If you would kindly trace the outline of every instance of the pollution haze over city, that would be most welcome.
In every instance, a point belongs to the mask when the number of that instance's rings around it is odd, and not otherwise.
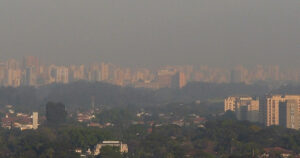
[[[298,7],[300,2],[296,0],[281,1],[277,0],[267,0],[263,1],[257,0],[241,1],[229,0],[225,1],[219,0],[214,1],[208,0],[193,0],[188,2],[179,0],[148,1],[132,0],[117,1],[105,0],[94,0],[84,1],[80,0],[48,1],[27,0],[18,2],[7,0],[2,0],[0,7],[0,49],[1,59],[20,58],[24,56],[36,56],[49,64],[85,64],[93,62],[103,61],[128,66],[141,66],[154,67],[158,65],[174,65],[181,64],[223,66],[232,67],[238,65],[248,65],[252,66],[257,64],[268,65],[277,65],[285,67],[299,67],[300,47],[299,48],[300,34],[298,30],[300,28],[299,11]]]
[[[0,0],[0,157],[7,158],[295,158],[300,157],[300,89],[300,0],[295,0],[225,0],[62,0],[28,0],[24,1]]]

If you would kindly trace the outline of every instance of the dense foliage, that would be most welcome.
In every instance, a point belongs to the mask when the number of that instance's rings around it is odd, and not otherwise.
[[[131,150],[131,154],[130,156],[138,158],[154,158],[152,157],[160,158],[169,157],[180,158],[189,156],[194,158],[203,157],[238,157],[242,158],[249,157],[257,157],[264,153],[264,148],[279,147],[292,151],[298,155],[300,152],[300,132],[279,127],[274,127],[264,128],[259,125],[248,123],[250,122],[240,122],[233,119],[220,119],[208,121],[205,125],[205,128],[185,127],[179,127],[175,125],[162,126],[153,128],[153,133],[142,135],[135,137],[129,137],[128,141],[130,144]],[[130,128],[128,133],[135,131],[135,132],[144,133],[142,127],[136,126]]]
[[[50,126],[58,126],[66,122],[67,113],[65,109],[65,105],[61,103],[57,103],[49,102],[46,105],[46,113],[47,125]]]
[[[132,125],[123,131],[123,136],[119,139],[116,130],[120,130],[117,128],[101,129],[93,128],[88,128],[77,125],[62,127],[56,129],[44,127],[42,127],[35,131],[30,130],[22,132],[16,129],[10,130],[0,129],[0,157],[24,158],[47,157],[47,158],[80,157],[74,151],[79,148],[84,150],[91,149],[98,143],[104,140],[115,140],[120,139],[124,141],[128,143],[130,149],[128,154],[123,155],[115,148],[103,148],[99,157],[120,158],[130,157],[131,158],[177,158],[192,157],[196,158],[201,157],[207,158],[212,157],[249,157],[261,155],[264,148],[271,147],[281,147],[292,151],[295,153],[300,153],[300,132],[298,131],[275,127],[264,128],[258,125],[247,122],[241,122],[227,117],[222,117],[217,119],[213,119],[207,122],[204,127],[186,126],[180,127],[176,125],[151,126],[152,130],[149,132],[149,125]]]
[[[35,131],[31,130],[25,131],[20,131],[16,129],[8,130],[0,129],[0,139],[1,143],[0,148],[0,157],[4,157],[19,158],[19,157],[26,158],[34,158],[38,157],[45,158],[62,158],[66,157],[70,158],[75,157],[73,158],[81,157],[75,153],[75,148],[81,148],[86,149],[93,146],[103,140],[112,138],[108,131],[92,128],[88,128],[77,126],[69,126],[67,127],[63,127],[56,129],[42,127]]]

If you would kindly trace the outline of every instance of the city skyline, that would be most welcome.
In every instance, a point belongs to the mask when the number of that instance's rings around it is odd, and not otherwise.
[[[289,70],[293,71],[297,71],[300,69],[297,66],[288,68],[277,63],[267,64],[268,63],[246,64],[232,64],[228,67],[216,64],[205,64],[201,63],[191,64],[193,63],[173,64],[163,63],[156,65],[151,66],[146,64],[140,64],[142,65],[136,64],[124,64],[116,62],[114,62],[110,60],[101,60],[101,58],[92,60],[93,61],[87,62],[79,62],[73,61],[75,62],[62,63],[58,63],[50,61],[39,56],[33,55],[28,55],[20,56],[20,55],[16,57],[6,58],[0,58],[0,64],[6,63],[9,61],[15,61],[19,63],[21,67],[22,67],[24,63],[24,59],[29,57],[32,58],[36,58],[39,62],[41,67],[42,66],[49,66],[53,65],[60,66],[70,66],[75,65],[73,66],[88,65],[99,64],[103,63],[112,64],[119,67],[134,69],[139,69],[143,68],[148,69],[152,71],[155,71],[163,67],[174,66],[185,66],[202,67],[219,68],[229,70],[233,70],[238,69],[242,67],[250,70],[254,69],[258,67],[278,67],[280,70],[285,71],[289,71]]]
[[[153,69],[142,67],[137,67],[133,68],[116,65],[112,63],[101,62],[75,65],[76,64],[66,65],[44,64],[38,57],[32,56],[27,56],[20,61],[15,59],[11,59],[0,63],[0,86],[10,86],[14,87],[25,86],[40,86],[55,83],[61,83],[66,84],[77,81],[84,80],[92,82],[104,82],[120,86],[129,86],[137,88],[148,88],[152,89],[169,88],[184,88],[188,83],[193,82],[222,83],[239,83],[252,84],[258,81],[276,82],[280,84],[293,82],[294,83],[299,83],[300,79],[300,70],[281,69],[279,65],[270,65],[266,66],[260,65],[250,68],[245,67],[240,65],[232,68],[202,66],[184,65],[166,65]]]

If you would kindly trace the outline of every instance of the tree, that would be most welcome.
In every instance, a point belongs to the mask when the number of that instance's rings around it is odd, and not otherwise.
[[[102,158],[122,158],[122,154],[120,153],[119,148],[114,147],[110,147],[109,146],[101,148],[101,154],[97,157]]]
[[[48,102],[46,106],[46,112],[47,124],[50,126],[58,126],[64,123],[65,123],[66,119],[67,113],[65,109],[65,105],[61,103]]]

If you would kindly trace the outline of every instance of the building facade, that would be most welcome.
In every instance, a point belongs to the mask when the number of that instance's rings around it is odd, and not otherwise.
[[[231,111],[235,112],[236,116],[238,120],[247,120],[253,122],[258,122],[259,120],[259,100],[260,99],[251,97],[245,96],[232,96],[225,99],[224,104],[224,110],[225,112],[230,110]]]
[[[292,107],[297,109],[297,113],[300,112],[300,95],[272,95],[266,97],[266,101],[262,107],[261,106],[262,118],[262,124],[263,122],[266,126],[279,125],[280,123],[280,115],[283,116],[287,115],[286,114],[282,114],[282,115],[279,113],[286,113],[286,110],[282,111],[281,110],[283,107],[280,109],[280,104],[285,105],[285,109],[286,108],[291,108],[292,101],[295,106],[292,106]],[[287,103],[290,105],[286,105]]]

